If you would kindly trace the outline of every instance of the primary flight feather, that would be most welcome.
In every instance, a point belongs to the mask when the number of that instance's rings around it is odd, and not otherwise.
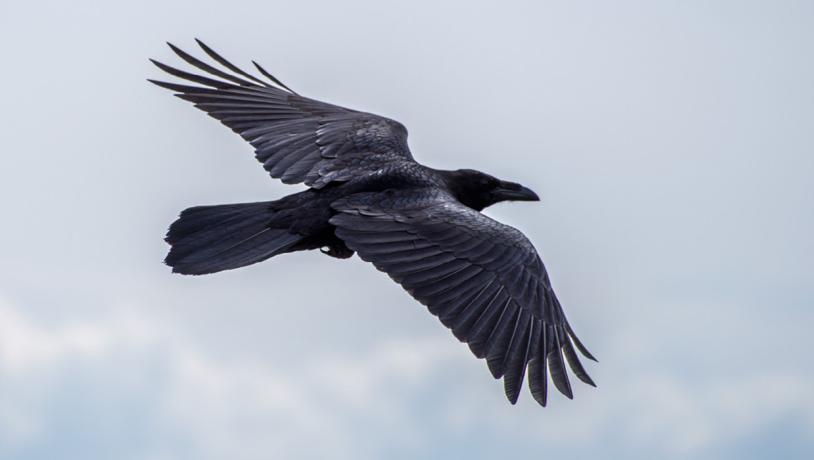
[[[575,352],[595,360],[571,330],[542,262],[529,240],[519,231],[481,214],[482,209],[502,201],[538,201],[537,194],[524,186],[469,169],[449,171],[435,169],[416,163],[407,145],[407,129],[394,120],[321,102],[298,95],[256,63],[257,69],[269,82],[240,69],[198,40],[200,47],[221,69],[169,45],[180,58],[209,76],[187,72],[153,61],[161,70],[195,85],[149,80],[157,85],[167,88],[235,131],[254,147],[255,155],[272,177],[287,183],[302,183],[310,188],[274,201],[187,208],[170,227],[165,240],[172,246],[165,261],[176,273],[200,275],[247,266],[283,253],[316,249],[335,258],[349,258],[355,253],[389,275],[443,323],[480,358],[485,358],[494,378],[503,378],[506,395],[512,404],[516,402],[526,374],[534,400],[546,405],[548,372],[555,387],[570,399],[572,394],[565,362],[580,381],[594,385]]]

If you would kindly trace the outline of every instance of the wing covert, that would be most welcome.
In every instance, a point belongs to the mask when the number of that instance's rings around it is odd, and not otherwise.
[[[533,397],[542,405],[546,405],[548,372],[556,388],[571,399],[572,392],[565,368],[566,360],[577,378],[591,385],[595,385],[579,361],[575,348],[590,359],[594,359],[572,331],[554,292],[543,264],[532,245],[522,233],[461,204],[445,192],[435,189],[414,189],[355,194],[332,204],[338,212],[331,220],[339,237],[364,260],[371,262],[401,285],[416,299],[427,306],[458,339],[467,343],[477,358],[486,358],[488,367],[495,378],[503,378],[507,398],[515,404],[526,372]]]

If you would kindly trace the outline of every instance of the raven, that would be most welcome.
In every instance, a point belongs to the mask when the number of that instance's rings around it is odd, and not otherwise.
[[[518,229],[499,223],[479,211],[501,201],[539,201],[538,195],[524,186],[469,169],[449,171],[430,168],[415,161],[407,145],[407,129],[395,120],[302,97],[252,61],[266,81],[238,68],[196,38],[198,45],[221,69],[168,44],[179,57],[209,76],[191,73],[151,60],[163,72],[198,85],[149,80],[190,102],[240,135],[254,147],[256,157],[271,176],[287,184],[304,183],[308,189],[274,201],[194,207],[184,210],[169,229],[165,240],[172,246],[165,261],[175,273],[197,275],[244,267],[283,253],[319,249],[328,256],[345,259],[356,253],[396,281],[445,325],[480,358],[486,358],[489,370],[496,379],[503,378],[506,397],[515,405],[526,373],[533,399],[546,406],[548,371],[556,388],[568,398],[573,397],[564,361],[581,381],[596,386],[579,361],[575,348],[590,360],[596,360],[575,335],[556,296],[543,263],[529,240]]]

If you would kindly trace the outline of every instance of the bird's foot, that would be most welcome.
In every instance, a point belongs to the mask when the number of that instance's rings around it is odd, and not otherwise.
[[[348,248],[343,244],[341,245],[333,245],[324,247],[320,249],[322,253],[335,258],[342,259],[346,259],[351,257],[354,255],[354,251]]]

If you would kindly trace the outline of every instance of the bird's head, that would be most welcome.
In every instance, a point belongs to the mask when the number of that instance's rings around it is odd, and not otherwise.
[[[501,180],[479,171],[468,169],[462,169],[453,171],[447,171],[445,175],[449,189],[458,200],[465,205],[479,211],[493,204],[504,201],[539,201],[539,197],[534,191],[520,184]]]

